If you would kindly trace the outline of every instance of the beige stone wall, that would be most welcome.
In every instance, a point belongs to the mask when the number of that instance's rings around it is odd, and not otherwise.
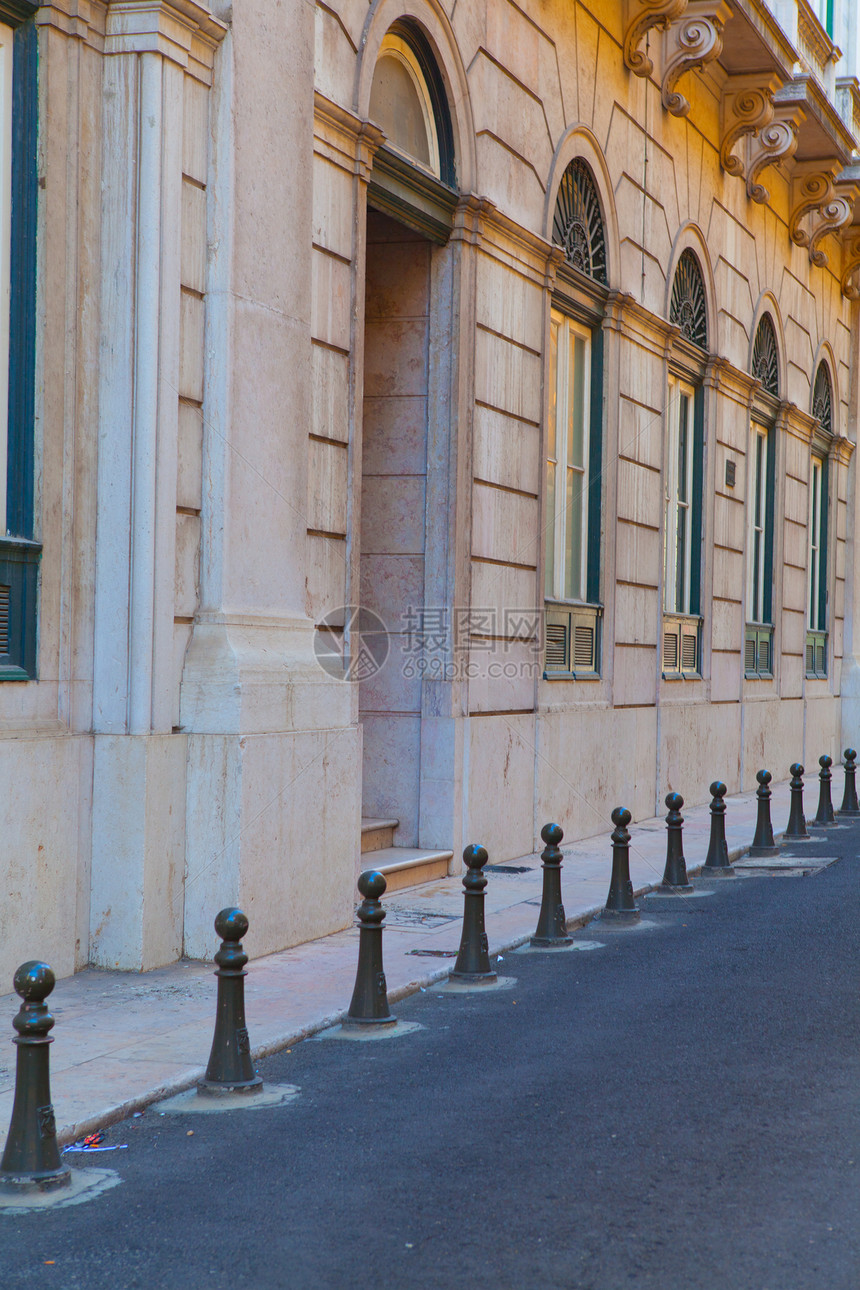
[[[780,776],[792,760],[839,753],[839,701],[844,631],[849,451],[830,456],[830,667],[827,681],[806,680],[804,663],[811,382],[822,353],[831,359],[837,435],[853,435],[852,372],[856,347],[855,308],[840,290],[841,250],[836,238],[824,239],[830,264],[820,269],[787,236],[792,200],[788,169],[765,171],[771,202],[760,207],[720,164],[722,73],[716,65],[684,76],[680,87],[692,104],[687,117],[672,117],[661,105],[659,78],[631,77],[623,62],[623,5],[549,1],[534,12],[500,0],[478,4],[420,4],[410,9],[431,34],[450,85],[464,71],[475,138],[463,147],[464,104],[454,98],[454,126],[465,167],[474,166],[473,191],[483,199],[474,251],[470,532],[461,534],[470,558],[471,607],[541,607],[543,434],[546,418],[547,333],[554,270],[548,242],[557,185],[572,156],[586,157],[598,182],[607,230],[610,300],[605,312],[602,575],[603,649],[600,681],[548,681],[527,675],[534,648],[528,641],[477,641],[463,716],[469,723],[463,830],[508,857],[529,849],[545,816],[559,817],[574,837],[604,828],[611,807],[624,799],[638,817],[651,814],[670,788],[701,802],[713,777],[747,788],[765,762]],[[711,362],[706,371],[702,680],[675,682],[661,678],[663,485],[667,384],[675,340],[666,321],[675,266],[684,247],[696,250],[708,289]],[[748,375],[754,329],[765,307],[774,317],[780,344],[782,408],[778,426],[774,609],[776,666],[774,681],[744,680],[748,440],[753,384]],[[318,96],[360,117],[369,56],[398,6],[328,3],[317,7],[316,86]],[[316,161],[315,203],[326,210],[336,206],[330,171]],[[345,372],[337,381],[341,426],[357,406]],[[522,664],[515,676],[490,676],[493,659]],[[360,262],[352,257],[353,302],[361,298]],[[355,185],[353,213],[362,226],[364,191]],[[736,463],[736,485],[725,486],[726,460]],[[315,407],[334,407],[330,383]],[[353,454],[360,450],[360,426],[352,425]]]

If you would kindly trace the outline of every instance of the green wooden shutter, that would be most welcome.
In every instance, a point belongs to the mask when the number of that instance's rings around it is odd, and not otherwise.
[[[591,329],[591,363],[590,386],[591,393],[589,439],[588,521],[587,528],[586,596],[590,603],[597,604],[600,600],[600,560],[602,472],[604,406],[603,377],[603,332],[600,326]]]

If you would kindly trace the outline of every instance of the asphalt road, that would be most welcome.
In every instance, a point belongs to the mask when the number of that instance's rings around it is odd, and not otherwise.
[[[856,1290],[860,1282],[860,1099],[858,957],[860,946],[860,824],[830,832],[803,853],[843,857],[815,876],[712,881],[713,895],[677,904],[645,900],[645,927],[613,934],[592,923],[576,940],[604,946],[575,952],[507,955],[499,970],[517,977],[514,989],[476,995],[422,994],[397,1006],[400,1018],[419,1021],[423,1030],[377,1044],[307,1041],[261,1064],[265,1079],[299,1084],[301,1097],[284,1108],[206,1117],[146,1115],[108,1130],[107,1140],[130,1149],[93,1158],[92,1163],[117,1165],[123,1184],[86,1205],[20,1217],[0,1216],[0,1286],[94,1290],[233,1290],[467,1290],[622,1290]]]

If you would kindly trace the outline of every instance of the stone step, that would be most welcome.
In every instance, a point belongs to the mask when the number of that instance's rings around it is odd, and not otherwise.
[[[361,827],[361,854],[385,848],[390,848],[394,846],[393,838],[394,832],[400,822],[395,819],[380,819],[363,817]]]
[[[454,852],[400,847],[385,847],[362,854],[362,865],[364,869],[373,868],[383,873],[387,881],[387,894],[403,889],[447,877],[449,864]]]

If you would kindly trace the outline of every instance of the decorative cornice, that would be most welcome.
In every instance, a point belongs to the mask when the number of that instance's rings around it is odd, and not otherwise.
[[[842,435],[835,435],[832,439],[829,453],[830,457],[838,463],[847,466],[849,465],[856,446],[853,441],[846,436]]]
[[[749,197],[758,204],[767,204],[770,199],[769,190],[758,181],[764,170],[782,161],[787,161],[795,154],[798,144],[799,127],[804,117],[802,109],[776,107],[771,122],[759,132],[755,143],[750,149],[747,171],[747,192]]]
[[[661,89],[663,106],[671,114],[679,117],[687,115],[690,109],[689,100],[677,91],[678,81],[688,72],[700,69],[717,58],[722,50],[722,32],[731,12],[725,0],[694,0],[686,8],[683,20],[671,27],[666,36],[666,58]]]
[[[680,328],[644,306],[629,293],[611,288],[607,294],[604,319],[604,329],[617,332],[666,360],[671,356],[673,345],[681,336]]]
[[[38,0],[34,3],[30,0],[0,0],[0,21],[7,23],[11,26],[16,26],[32,17],[39,7]]]
[[[779,411],[777,417],[777,428],[783,432],[791,434],[806,444],[810,445],[816,432],[820,427],[819,421],[792,402],[788,401],[782,401],[779,406]]]
[[[627,24],[625,30],[623,49],[625,66],[637,76],[648,77],[653,73],[653,60],[638,47],[651,29],[666,31],[672,22],[683,14],[687,6],[687,0],[627,0]]]
[[[193,0],[111,0],[107,10],[104,50],[105,55],[136,54],[146,52],[156,52],[208,80],[213,66],[215,50],[227,31],[226,25],[214,17],[209,9]]]
[[[761,388],[761,383],[747,371],[737,367],[727,358],[715,355],[709,357],[704,379],[705,384],[709,386],[713,385],[717,392],[732,398],[749,412],[756,394]]]
[[[770,124],[774,115],[773,96],[780,83],[778,76],[767,78],[760,75],[731,77],[724,86],[721,104],[722,134],[720,157],[723,168],[732,176],[743,177],[746,171],[745,163],[734,152],[735,147],[743,137],[754,134]]]

